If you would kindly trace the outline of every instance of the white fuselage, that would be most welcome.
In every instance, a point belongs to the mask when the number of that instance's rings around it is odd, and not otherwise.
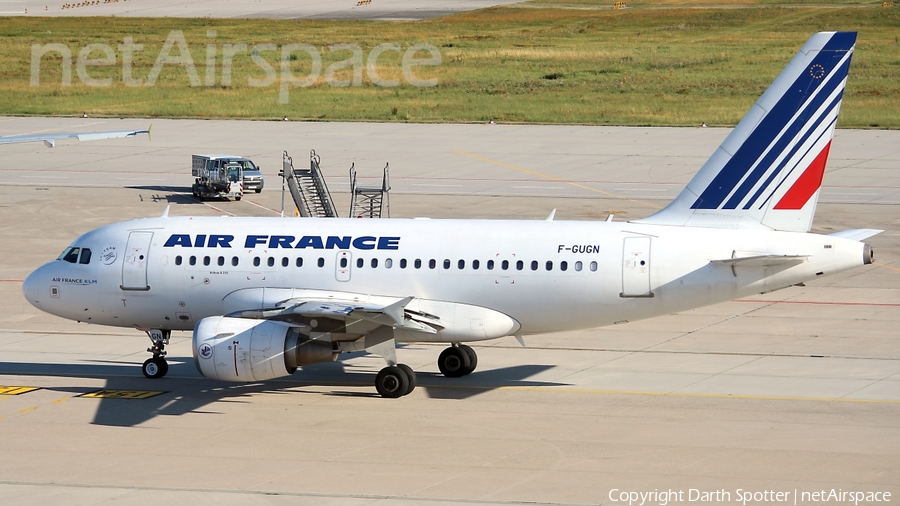
[[[190,331],[203,318],[242,310],[272,307],[285,299],[392,300],[413,296],[420,301],[448,302],[490,309],[513,318],[519,325],[516,335],[591,328],[666,314],[778,289],[863,264],[864,244],[832,236],[764,230],[732,230],[609,222],[394,219],[322,219],[163,217],[107,225],[82,236],[71,246],[91,249],[92,257],[87,264],[56,260],[36,270],[26,281],[23,288],[30,302],[43,310],[65,318],[105,325]],[[731,266],[714,261],[744,255],[788,255],[800,258],[795,264]],[[398,335],[398,340],[466,340],[438,335]],[[469,340],[501,337],[490,333],[470,336]]]

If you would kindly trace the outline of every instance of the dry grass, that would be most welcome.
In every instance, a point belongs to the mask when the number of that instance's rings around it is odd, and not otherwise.
[[[704,1],[664,0],[652,3],[629,3],[633,8],[616,11],[599,2],[583,0],[540,0],[528,4],[494,8],[416,23],[250,20],[85,18],[77,20],[12,18],[0,19],[0,114],[68,115],[81,114],[120,116],[279,118],[346,120],[481,122],[492,119],[510,122],[638,125],[734,125],[811,34],[823,30],[857,30],[860,34],[840,123],[844,127],[900,128],[900,32],[900,9],[883,9],[870,2],[839,1],[823,7],[765,0],[717,1],[722,8],[698,8]],[[330,44],[356,43],[367,56],[378,43],[397,43],[404,49],[422,41],[440,49],[442,65],[417,68],[418,77],[439,79],[436,87],[419,88],[405,84],[395,88],[378,87],[365,71],[361,86],[333,87],[320,75],[311,87],[291,89],[288,104],[280,104],[278,82],[263,88],[250,87],[247,80],[265,78],[265,73],[246,51],[235,55],[230,86],[221,85],[222,48],[224,44],[286,44],[298,42],[314,45],[323,55],[323,70],[350,54],[328,52]],[[42,60],[41,85],[30,86],[31,44],[65,43],[76,54],[89,43],[105,43],[115,48],[129,35],[146,47],[134,57],[134,77],[147,78],[164,41],[173,29],[183,30],[201,81],[205,78],[206,44],[214,42],[218,52],[215,86],[191,86],[182,66],[165,65],[155,86],[128,87],[122,81],[121,52],[116,52],[116,66],[90,68],[91,77],[113,79],[110,87],[91,87],[81,84],[73,68],[73,86],[61,86],[61,58],[48,55]],[[385,52],[378,61],[378,73],[385,79],[401,78],[399,53]],[[298,76],[309,72],[309,59],[301,54],[289,65]],[[279,52],[264,52],[260,55],[277,69]],[[350,80],[352,71],[344,68],[336,77]],[[207,30],[216,30],[216,38],[208,39]]]

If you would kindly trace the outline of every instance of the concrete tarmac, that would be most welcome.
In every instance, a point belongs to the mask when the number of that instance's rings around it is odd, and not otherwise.
[[[90,142],[61,142],[51,150],[39,143],[0,146],[4,182],[0,191],[0,386],[0,401],[0,502],[7,504],[145,504],[151,501],[199,504],[628,504],[628,493],[652,494],[644,504],[681,503],[818,504],[813,493],[835,493],[848,505],[847,492],[866,494],[860,505],[900,499],[900,225],[900,132],[839,130],[834,141],[813,231],[823,234],[850,228],[879,228],[887,231],[870,239],[878,263],[776,292],[622,326],[527,337],[524,349],[513,338],[478,344],[479,367],[470,377],[453,380],[440,376],[435,361],[442,347],[423,344],[402,346],[397,355],[417,372],[419,388],[397,401],[378,398],[372,384],[383,360],[364,354],[305,368],[289,378],[252,384],[225,384],[201,378],[192,364],[189,333],[176,333],[169,349],[170,373],[159,381],[146,380],[139,371],[149,340],[139,331],[78,324],[38,312],[21,295],[21,280],[87,230],[112,222],[160,214],[168,204],[172,215],[277,216],[282,205],[277,175],[284,149],[302,166],[315,148],[342,215],[349,204],[347,170],[352,162],[367,182],[378,182],[384,163],[390,162],[393,216],[542,219],[556,207],[556,219],[624,220],[648,215],[668,203],[727,134],[727,129],[654,129],[563,126],[440,125],[153,120],[153,137]],[[190,195],[190,154],[228,151],[257,160],[266,176],[266,189],[241,201],[199,202]],[[144,120],[0,118],[0,135],[147,128]],[[129,397],[97,397],[97,390],[151,391]]]

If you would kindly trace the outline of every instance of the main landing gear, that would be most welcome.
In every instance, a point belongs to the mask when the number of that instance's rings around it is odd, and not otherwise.
[[[441,373],[446,377],[455,378],[461,377],[469,374],[473,372],[477,365],[477,354],[471,347],[461,344],[456,344],[442,351],[438,359],[438,366]]]
[[[170,330],[153,329],[147,332],[148,336],[152,342],[152,346],[146,350],[154,355],[143,363],[142,370],[143,374],[148,378],[153,379],[161,378],[167,374],[168,370],[168,364],[164,357],[166,356],[165,346],[169,344],[171,332]]]
[[[398,364],[393,366],[388,366],[382,369],[376,377],[375,383],[376,389],[381,396],[387,398],[398,398],[409,394],[416,388],[416,376],[412,368],[405,364]]]
[[[381,396],[387,398],[398,398],[409,394],[416,388],[416,377],[414,371],[407,365],[398,363],[394,365],[389,365],[381,370],[376,377],[375,383],[376,389]],[[455,344],[442,352],[438,359],[438,366],[442,374],[447,377],[456,378],[464,376],[473,372],[477,365],[477,354],[470,346],[459,344]],[[393,352],[393,345],[379,352],[385,357],[389,364],[397,362]],[[392,360],[387,357],[394,356]],[[394,344],[392,339],[390,345]]]
[[[408,365],[397,363],[395,341],[393,335],[393,329],[387,328],[382,328],[365,336],[363,343],[364,349],[373,354],[381,356],[388,365],[380,370],[375,379],[375,388],[381,396],[387,398],[398,398],[409,394],[416,388],[416,376],[413,370]]]

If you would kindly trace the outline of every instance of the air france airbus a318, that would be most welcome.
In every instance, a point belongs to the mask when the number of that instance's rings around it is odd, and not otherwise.
[[[686,310],[778,289],[873,262],[872,249],[861,241],[880,230],[850,230],[829,235],[809,234],[857,34],[830,32],[814,34],[675,200],[653,216],[628,222],[387,219],[302,219],[163,216],[108,225],[80,236],[55,260],[34,271],[22,286],[28,301],[45,312],[81,322],[144,329],[154,344],[142,372],[151,379],[166,375],[165,346],[172,330],[193,330],[193,360],[203,376],[228,381],[258,381],[289,375],[304,365],[333,360],[342,352],[367,350],[388,362],[374,381],[381,396],[398,397],[411,393],[416,383],[412,369],[396,360],[395,342],[441,342],[449,345],[438,357],[439,370],[449,378],[473,372],[478,357],[466,343],[512,336],[598,327]]]

